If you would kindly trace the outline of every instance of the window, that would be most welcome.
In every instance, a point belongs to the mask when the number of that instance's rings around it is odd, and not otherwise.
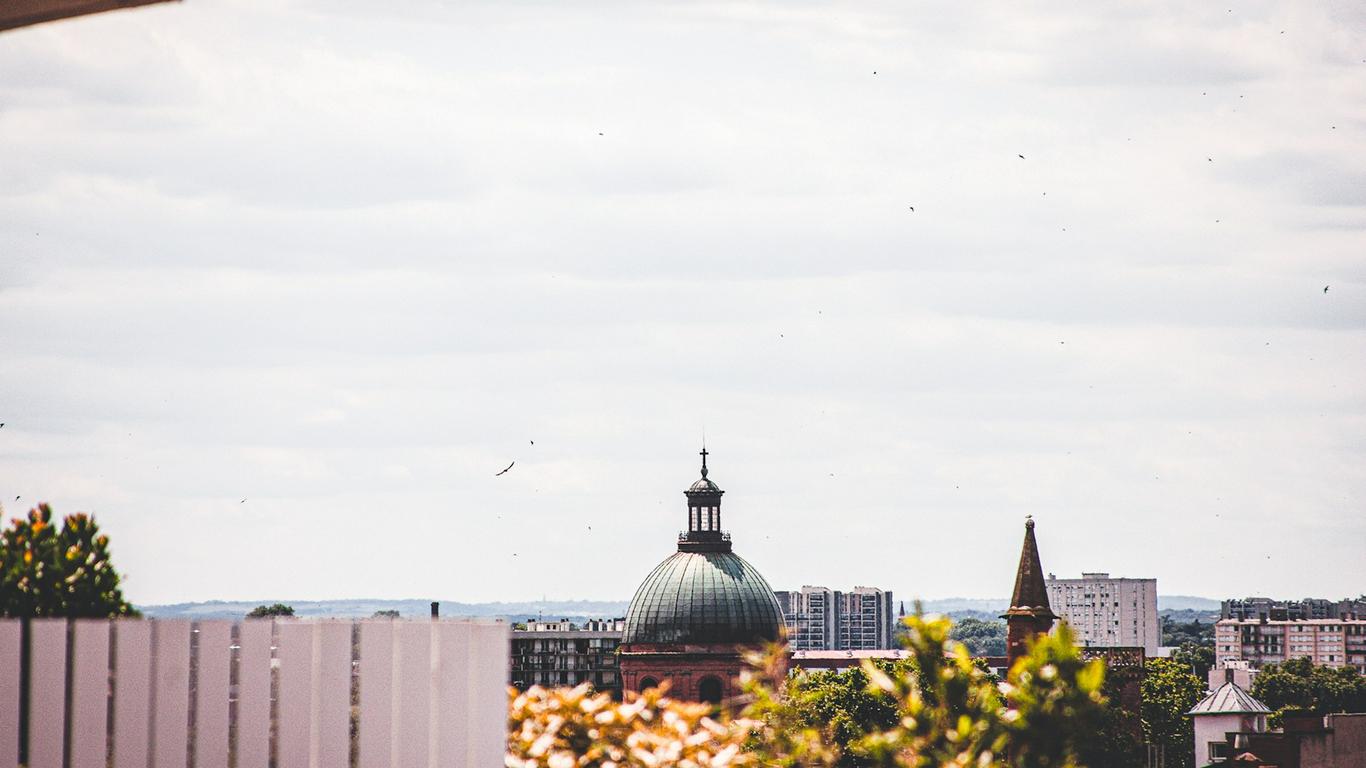
[[[641,679],[640,684],[640,690],[643,691],[654,688],[657,688],[659,684],[655,678],[647,676]]]
[[[699,700],[706,703],[717,704],[721,703],[723,687],[720,679],[714,676],[705,676],[699,683],[698,692]]]

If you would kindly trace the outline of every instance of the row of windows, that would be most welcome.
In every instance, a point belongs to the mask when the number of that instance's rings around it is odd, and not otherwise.
[[[720,530],[719,515],[719,507],[714,506],[690,508],[690,530],[709,531],[715,531]]]

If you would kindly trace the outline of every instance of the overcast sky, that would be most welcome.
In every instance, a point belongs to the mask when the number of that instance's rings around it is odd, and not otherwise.
[[[1297,2],[1016,4],[625,3],[185,2],[0,33],[0,496],[7,519],[46,499],[60,512],[94,511],[136,603],[235,598],[623,599],[673,547],[704,431],[736,549],[777,587],[880,585],[904,597],[1009,596],[1026,514],[1034,515],[1045,570],[1156,577],[1160,594],[1344,597],[1366,591],[1366,18],[1362,4]]]

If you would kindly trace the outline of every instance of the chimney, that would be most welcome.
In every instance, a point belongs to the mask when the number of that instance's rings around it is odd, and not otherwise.
[[[441,604],[437,601],[432,601],[430,605],[430,614],[432,619],[436,619],[439,618],[439,605]]]

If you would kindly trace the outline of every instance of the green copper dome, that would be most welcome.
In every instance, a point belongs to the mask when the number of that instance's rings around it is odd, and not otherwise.
[[[628,608],[623,643],[684,644],[730,643],[752,645],[778,640],[783,624],[781,609],[769,584],[748,562],[731,552],[727,546],[724,551],[679,551],[660,563],[639,587]]]

